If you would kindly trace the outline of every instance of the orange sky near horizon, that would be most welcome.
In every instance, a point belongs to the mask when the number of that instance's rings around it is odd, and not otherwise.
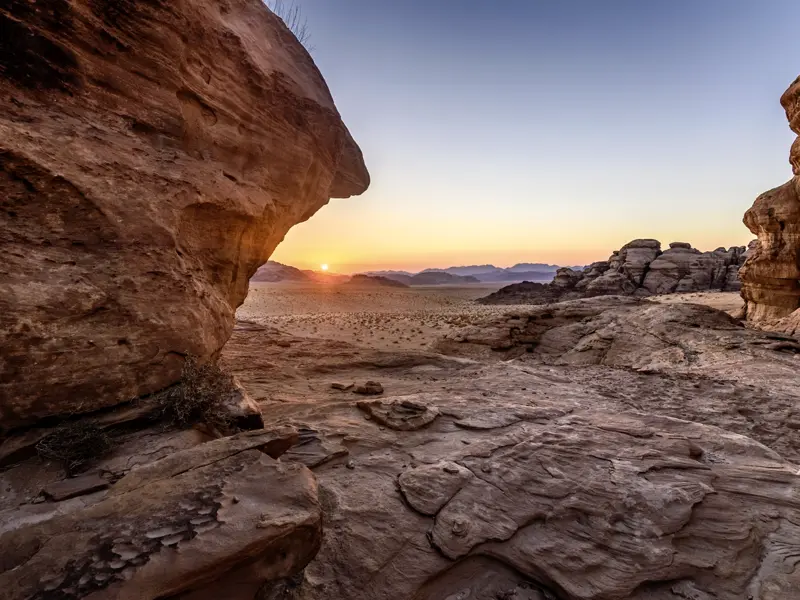
[[[330,272],[347,274],[372,270],[402,270],[416,272],[424,269],[487,263],[506,268],[520,262],[548,263],[563,266],[583,265],[604,259],[627,242],[637,238],[656,238],[665,249],[672,241],[686,241],[704,252],[721,246],[746,245],[753,237],[741,222],[741,217],[752,201],[743,196],[736,215],[714,216],[715,206],[697,208],[698,216],[708,214],[694,221],[681,223],[678,215],[647,216],[633,214],[626,218],[602,214],[602,207],[571,219],[560,213],[571,211],[566,205],[543,221],[528,216],[496,215],[477,220],[469,215],[421,219],[413,210],[389,215],[376,214],[381,202],[373,203],[371,190],[362,197],[341,200],[333,200],[309,220],[293,227],[270,259],[300,268],[319,270],[322,264],[329,265]]]
[[[323,74],[343,120],[362,150],[373,184],[361,197],[331,201],[307,222],[292,228],[272,258],[295,267],[319,269],[324,262],[334,272],[392,269],[415,271],[430,267],[491,263],[502,267],[525,261],[576,266],[607,258],[613,250],[636,238],[689,242],[701,251],[746,244],[753,238],[741,219],[758,195],[790,179],[789,150],[794,138],[778,99],[798,74],[800,2],[793,0],[763,2],[674,0],[667,2],[506,2],[500,11],[495,3],[479,2],[400,2],[301,0],[313,34],[313,57]]]

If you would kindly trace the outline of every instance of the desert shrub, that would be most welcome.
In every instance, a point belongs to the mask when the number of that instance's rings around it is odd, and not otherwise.
[[[186,358],[183,368],[180,384],[164,392],[159,400],[164,415],[180,426],[185,426],[200,422],[221,430],[227,429],[231,423],[231,417],[225,402],[237,393],[236,386],[232,376],[226,373],[215,364],[211,363],[202,364],[192,356]]]
[[[270,10],[283,21],[299,42],[305,46],[310,53],[313,49],[309,43],[311,37],[307,21],[300,7],[292,1],[286,2],[283,0],[265,0],[265,3]]]
[[[39,456],[45,459],[53,460],[61,463],[68,475],[73,475],[83,469],[87,463],[108,453],[112,447],[111,439],[101,428],[93,424],[84,422],[77,422],[61,425],[37,443],[36,450]]]

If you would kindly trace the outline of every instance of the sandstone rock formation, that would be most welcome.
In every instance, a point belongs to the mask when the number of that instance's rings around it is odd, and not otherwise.
[[[213,441],[201,430],[178,431],[157,423],[135,431],[142,419],[135,406],[85,417],[113,437],[112,451],[69,479],[59,465],[30,456],[29,448],[50,431],[33,429],[0,443],[0,585],[9,598],[233,600],[383,600],[387,599],[646,600],[773,600],[792,598],[800,583],[795,565],[800,514],[800,397],[796,383],[798,340],[746,328],[725,314],[699,305],[668,305],[635,298],[606,296],[546,306],[486,311],[431,352],[382,352],[324,339],[292,337],[264,326],[239,322],[221,360],[270,418],[272,431],[255,431]],[[342,381],[381,380],[384,396],[362,399],[330,385],[334,377]]]
[[[746,247],[719,248],[710,252],[701,252],[685,242],[673,242],[667,250],[662,252],[660,242],[651,239],[633,240],[614,253],[607,260],[590,264],[582,271],[564,268],[558,270],[552,284],[525,282],[505,287],[481,300],[484,304],[537,304],[605,295],[623,294],[643,297],[658,294],[706,291],[738,291],[740,287],[737,273],[749,252]]]
[[[794,176],[790,181],[759,196],[744,217],[744,223],[758,238],[758,244],[741,270],[742,294],[746,302],[746,314],[749,321],[761,325],[793,332],[800,330],[800,232],[800,137],[792,145],[789,159]],[[800,79],[798,77],[780,99],[785,111],[792,131],[800,136]]]
[[[340,118],[325,83],[305,49],[260,0],[189,0],[136,2],[112,0],[17,0],[0,6],[0,345],[0,420],[4,429],[56,414],[86,412],[157,391],[177,380],[185,354],[207,359],[216,355],[231,333],[236,308],[246,296],[249,279],[293,225],[308,218],[331,198],[363,193],[370,181],[359,150]]]
[[[274,460],[299,439],[296,430],[286,429],[273,432],[255,431],[207,442],[195,431],[123,436],[113,454],[95,465],[91,473],[65,480],[57,468],[47,464],[29,464],[22,478],[13,472],[5,477],[0,536],[0,584],[3,598],[14,600],[61,598],[177,598],[196,600],[226,597],[253,598],[265,584],[296,574],[313,558],[321,542],[321,514],[314,477],[304,466]],[[72,494],[56,493],[68,485]]]
[[[775,600],[792,597],[800,586],[794,558],[798,549],[800,435],[795,350],[778,348],[776,336],[745,328],[724,313],[696,305],[665,305],[635,298],[605,297],[499,313],[453,334],[440,348],[451,355],[384,353],[323,340],[292,338],[258,325],[241,324],[223,354],[223,360],[277,421],[307,428],[310,440],[301,456],[318,477],[326,530],[321,549],[293,590],[297,600],[455,599],[608,600]],[[376,402],[343,402],[341,391],[325,390],[332,374],[347,381],[373,377],[382,380],[387,394]]]

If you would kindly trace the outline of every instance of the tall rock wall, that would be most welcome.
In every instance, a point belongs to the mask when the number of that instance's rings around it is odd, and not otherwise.
[[[790,181],[759,196],[744,217],[744,223],[758,238],[758,245],[741,270],[742,294],[745,299],[748,319],[755,324],[795,331],[800,329],[800,315],[797,311],[800,306],[800,186],[800,137],[793,144],[790,151],[790,162],[794,176]],[[800,136],[800,80],[799,76],[780,99],[785,110],[791,129]]]
[[[235,309],[246,297],[249,279],[293,225],[309,218],[331,198],[363,193],[370,182],[359,148],[349,134],[312,59],[284,24],[258,0],[11,0],[0,5],[0,393],[0,427],[9,428],[52,415],[89,411],[160,390],[178,379],[184,356],[214,357],[231,334]]]

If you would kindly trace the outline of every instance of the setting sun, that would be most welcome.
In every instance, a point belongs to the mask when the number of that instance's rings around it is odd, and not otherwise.
[[[329,268],[328,264],[321,264],[320,267],[322,271],[328,271]]]

